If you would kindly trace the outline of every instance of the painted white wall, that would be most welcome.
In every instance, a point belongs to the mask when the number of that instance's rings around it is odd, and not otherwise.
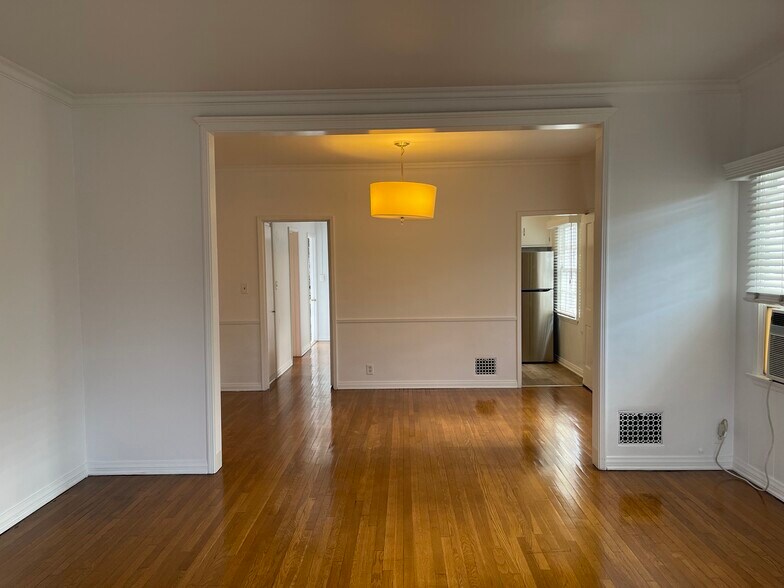
[[[0,533],[86,476],[83,366],[78,275],[77,213],[74,186],[73,139],[70,108],[5,75],[0,76],[0,200],[0,334]]]
[[[758,305],[742,300],[747,276],[748,193],[744,184],[737,184],[739,195],[737,307],[737,358],[733,429],[734,463],[736,468],[759,483],[763,482],[764,459],[770,444],[769,428],[765,400],[767,384],[756,381],[746,374],[758,372],[757,344],[762,334],[758,332]],[[784,145],[784,117],[781,112],[784,101],[784,58],[759,70],[744,80],[742,94],[743,151],[738,157],[745,157]],[[784,501],[784,387],[775,384],[771,393],[771,412],[776,433],[776,442],[768,469],[772,479],[771,492]]]
[[[368,207],[368,185],[390,170],[348,168],[316,169],[225,168],[218,171],[217,182],[219,205],[236,215],[234,224],[226,215],[227,233],[235,234],[248,224],[243,219],[267,215],[292,216],[303,214],[332,216],[335,220],[336,315],[338,322],[338,387],[399,387],[418,385],[510,384],[516,381],[514,318],[516,314],[516,212],[521,209],[580,208],[582,199],[576,162],[558,164],[415,168],[409,176],[439,185],[437,217],[434,221],[399,223],[370,218]],[[495,377],[473,376],[477,329],[484,342],[480,354],[499,357],[499,374]],[[444,318],[450,319],[450,354],[442,334]],[[396,322],[394,333],[379,325],[379,319]],[[365,365],[374,364],[375,376],[366,376]],[[477,214],[477,193],[482,193],[481,214]],[[393,340],[406,341],[403,350]]]
[[[717,86],[691,90],[676,86],[629,93],[598,91],[593,95],[499,97],[416,95],[360,101],[301,100],[294,102],[197,103],[121,101],[81,105],[75,112],[77,157],[77,194],[80,201],[80,241],[88,421],[88,451],[93,458],[120,463],[130,460],[205,460],[204,309],[199,137],[194,115],[408,112],[611,106],[618,108],[609,125],[606,352],[606,443],[610,467],[708,467],[716,421],[732,412],[735,346],[737,208],[733,192],[722,179],[721,164],[737,156],[739,94]],[[617,410],[633,406],[662,408],[665,412],[665,446],[645,448],[617,446]],[[493,292],[478,304],[463,304],[460,311],[475,314],[514,307],[505,292]],[[445,314],[453,308],[435,308],[425,288],[419,312]],[[516,226],[512,216],[499,222],[482,208],[476,222]],[[338,291],[338,307],[355,307],[351,292]],[[391,222],[379,230],[375,243],[384,242],[397,227]],[[337,225],[336,230],[348,236],[364,228]],[[380,253],[375,245],[359,257],[374,258]],[[428,225],[406,225],[414,236]],[[366,277],[376,278],[376,267],[368,263]],[[356,304],[356,318],[372,309]],[[468,223],[466,237],[475,234],[474,224]],[[481,277],[496,265],[477,269]],[[362,339],[349,333],[347,338],[361,344]]]

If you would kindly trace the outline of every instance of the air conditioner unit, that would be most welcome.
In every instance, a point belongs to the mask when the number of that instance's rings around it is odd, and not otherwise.
[[[766,342],[764,374],[771,379],[780,383],[784,383],[784,309],[774,308],[769,308],[767,313],[766,330],[767,335]]]

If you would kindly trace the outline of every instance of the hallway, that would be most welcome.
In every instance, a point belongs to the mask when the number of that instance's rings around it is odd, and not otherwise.
[[[253,585],[407,586],[580,585],[710,584],[715,585],[781,584],[784,565],[784,505],[716,472],[597,472],[590,463],[590,394],[586,389],[330,391],[328,344],[318,344],[266,392],[223,393],[224,467],[216,476],[90,477],[0,537],[1,586],[58,585]]]

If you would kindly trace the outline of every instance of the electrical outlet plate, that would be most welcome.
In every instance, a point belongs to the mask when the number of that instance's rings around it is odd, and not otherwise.
[[[726,435],[728,431],[728,423],[727,419],[722,419],[719,423],[717,429],[717,434],[719,439],[723,439]]]
[[[366,364],[366,375],[372,376],[373,374],[374,376],[374,368],[373,364]]]

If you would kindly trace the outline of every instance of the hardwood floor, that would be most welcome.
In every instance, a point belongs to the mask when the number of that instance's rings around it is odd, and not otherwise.
[[[215,476],[92,477],[84,481],[0,537],[0,586],[228,585],[233,586],[475,586],[520,585],[710,586],[781,585],[784,581],[784,505],[718,472],[599,472],[590,465],[590,395],[585,389],[329,391],[327,348],[319,346],[282,377],[273,391],[224,393],[224,468]]]
[[[529,363],[522,366],[523,379],[522,381],[524,386],[582,386],[582,378],[565,367],[557,363]]]

